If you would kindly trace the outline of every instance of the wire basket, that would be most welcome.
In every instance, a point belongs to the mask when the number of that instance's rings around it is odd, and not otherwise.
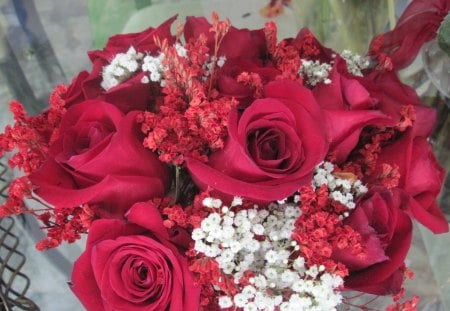
[[[15,220],[10,217],[0,218],[0,311],[18,310],[39,310],[39,308],[33,301],[25,296],[30,286],[30,280],[21,270],[26,261],[25,255],[19,251],[20,238],[13,233],[15,224]],[[6,159],[0,156],[0,204],[4,203],[7,197],[7,191],[10,181],[10,173],[6,164]]]

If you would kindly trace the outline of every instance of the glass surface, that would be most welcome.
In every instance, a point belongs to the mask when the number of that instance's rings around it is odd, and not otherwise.
[[[204,15],[208,18],[213,10],[218,11],[221,17],[229,17],[235,27],[261,28],[268,19],[261,15],[261,9],[270,1],[260,0],[157,1],[143,0],[128,1],[114,0],[92,0],[84,1],[62,0],[0,0],[0,128],[12,120],[7,107],[9,101],[15,98],[22,102],[30,113],[36,113],[46,107],[49,93],[54,86],[60,83],[68,83],[80,70],[91,68],[85,51],[103,46],[108,36],[120,32],[139,31],[149,26],[155,26],[178,12],[181,18],[188,15]],[[348,48],[363,54],[371,37],[375,34],[390,29],[409,1],[377,0],[331,0],[327,1],[305,0],[292,0],[289,7],[283,7],[283,13],[273,18],[279,26],[280,33],[279,37],[294,36],[301,27],[309,26],[324,44],[339,51]],[[60,306],[65,305],[67,310],[83,310],[65,283],[70,280],[70,264],[77,257],[82,245],[60,249],[51,254],[38,253],[34,248],[36,224],[29,220],[17,232],[23,237],[22,250],[27,256],[26,270],[32,280],[29,296],[44,310],[61,310]],[[421,298],[420,310],[450,310],[450,234],[435,236],[418,224],[415,229],[414,242],[406,262],[416,273],[416,280],[407,282],[408,294],[418,294]],[[414,86],[427,102],[437,107],[440,119],[432,139],[440,163],[450,170],[450,134],[449,98],[438,94],[438,90],[448,95],[443,88],[449,85],[439,73],[440,64],[431,54],[431,47],[427,46],[419,60],[402,73],[405,81]],[[450,179],[448,176],[441,199],[442,206],[450,220]],[[379,298],[373,306],[385,304],[386,300]]]

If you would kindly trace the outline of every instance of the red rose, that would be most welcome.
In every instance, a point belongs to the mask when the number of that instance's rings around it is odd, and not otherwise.
[[[197,311],[199,307],[200,288],[195,282],[180,248],[186,249],[189,242],[189,235],[183,236],[183,232],[177,232],[170,236],[163,225],[161,216],[156,208],[147,203],[137,203],[130,210],[127,223],[119,220],[105,219],[94,221],[91,226],[85,251],[75,263],[72,274],[72,290],[87,310],[101,311],[106,310],[144,310]]]
[[[375,71],[363,78],[358,78],[358,80],[369,92],[371,96],[376,103],[376,107],[395,121],[395,123],[400,122],[403,116],[400,113],[402,107],[410,105],[421,108],[423,105],[415,90],[409,86],[402,83],[397,75],[393,72],[385,72],[381,73]],[[432,128],[435,124],[428,124]],[[428,121],[429,117],[425,120]]]
[[[268,58],[265,36],[262,29],[257,30],[239,29],[231,27],[223,39],[219,48],[217,55],[219,57],[225,56],[226,60],[224,64],[221,68],[216,68],[217,88],[221,95],[226,96],[233,97],[239,101],[240,106],[246,107],[252,102],[255,89],[252,87],[236,80],[244,72],[257,74],[261,80],[262,85],[274,80],[281,73],[272,64]],[[187,17],[186,24],[184,30],[186,41],[195,40],[202,34],[206,36],[207,40],[207,45],[211,55],[214,51],[214,33],[210,31],[212,25],[204,18]]]
[[[358,142],[362,131],[364,127],[372,125],[381,125],[386,126],[396,124],[391,116],[381,109],[380,105],[380,101],[371,90],[367,88],[365,82],[368,78],[361,76],[356,76],[350,73],[346,61],[332,50],[323,46],[306,27],[298,33],[297,37],[289,43],[296,47],[305,58],[324,63],[333,64],[332,68],[329,74],[330,83],[320,83],[313,87],[314,96],[321,107],[324,111],[326,122],[334,125],[328,127],[328,135],[331,141],[330,152],[337,163],[341,163],[345,161]],[[376,86],[370,79],[369,82],[370,86]]]
[[[171,25],[176,17],[172,17],[157,28],[149,28],[139,33],[121,34],[111,37],[103,50],[92,51],[88,53],[93,65],[91,73],[84,71],[79,74],[72,82],[68,89],[66,104],[67,108],[88,99],[97,99],[105,101],[115,105],[125,113],[134,110],[145,110],[150,107],[153,97],[152,93],[156,92],[159,87],[153,83],[147,84],[142,83],[141,81],[145,74],[141,71],[139,71],[127,80],[112,88],[105,90],[101,87],[103,68],[109,64],[116,54],[121,53],[126,53],[131,46],[138,52],[144,53],[152,53],[157,51],[158,49],[154,39],[157,37],[162,40],[167,38],[170,42],[174,42],[174,38],[170,32]]]
[[[142,135],[135,120],[138,112],[132,112],[126,115],[113,105],[99,101],[87,101],[68,109],[61,122],[59,137],[51,146],[46,160],[40,169],[30,175],[30,179],[36,187],[35,192],[49,203],[61,207],[70,207],[77,206],[83,203],[94,203],[100,205],[102,212],[114,217],[122,217],[127,208],[133,203],[164,195],[169,179],[167,169],[152,152],[143,147],[140,139]]]
[[[378,60],[378,67],[385,69],[397,71],[406,67],[413,62],[421,48],[425,43],[435,38],[440,25],[450,10],[450,1],[446,0],[418,0],[411,1],[398,20],[394,29],[390,31],[373,38],[370,44],[369,55]]]
[[[427,139],[434,123],[435,114],[434,110],[423,107],[416,107],[417,115],[417,119],[412,128],[408,129],[400,138],[383,148],[378,159],[378,167],[370,178],[375,180],[381,169],[380,166],[385,163],[397,168],[400,175],[398,188],[402,189],[408,197],[408,209],[418,221],[435,233],[443,233],[449,231],[448,223],[444,215],[437,204],[436,199],[441,189],[445,176],[445,172],[436,160],[431,147]]]
[[[345,279],[345,287],[351,289],[378,295],[398,293],[403,283],[403,275],[402,270],[405,258],[410,247],[412,236],[412,222],[406,213],[402,211],[401,207],[404,203],[399,192],[392,193],[383,188],[372,190],[360,200],[355,209],[348,218],[344,220],[344,224],[348,225],[361,234],[363,245],[366,251],[366,256],[362,258],[354,255],[346,249],[333,251],[333,259],[342,263],[349,269],[350,274]]]
[[[365,78],[357,78],[348,74],[344,60],[338,56],[335,59],[335,63],[330,74],[331,83],[327,84],[321,83],[312,90],[317,101],[324,111],[328,123],[335,125],[339,127],[328,127],[331,141],[330,152],[333,153],[338,163],[345,161],[350,153],[356,146],[359,140],[363,128],[370,125],[394,125],[395,121],[383,111],[380,111],[379,99],[360,83]]]
[[[207,165],[189,157],[186,162],[192,177],[199,187],[203,189],[210,186],[220,194],[224,194],[228,197],[233,196],[240,196],[260,201],[270,201],[285,198],[295,192],[302,185],[310,183],[314,167],[323,160],[328,149],[328,139],[326,135],[326,124],[323,119],[320,108],[309,90],[291,81],[278,81],[269,83],[265,88],[264,93],[265,98],[256,100],[241,114],[235,110],[230,114],[228,128],[228,137],[224,149],[212,154]]]
[[[261,29],[256,30],[240,29],[231,26],[221,42],[217,56],[224,56],[228,59],[238,58],[243,59],[259,59],[266,54],[266,44],[264,31]],[[214,38],[215,34],[209,30],[213,26],[203,17],[187,17],[184,29],[184,36],[187,42],[191,39],[196,40],[202,34],[206,36],[208,46],[211,54],[214,53],[215,38]]]
[[[257,74],[261,80],[262,86],[273,80],[281,73],[273,67],[272,67],[270,63],[264,64],[260,61],[244,59],[228,59],[225,63],[217,72],[217,87],[220,95],[232,97],[239,101],[240,107],[246,107],[253,102],[255,89],[250,86],[240,82],[236,79],[244,72]]]

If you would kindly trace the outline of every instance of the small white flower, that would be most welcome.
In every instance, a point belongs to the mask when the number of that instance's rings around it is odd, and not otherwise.
[[[222,236],[221,235],[222,241],[230,239],[234,236],[235,232],[235,230],[232,226],[226,225],[224,225],[222,231],[221,230]]]
[[[263,289],[267,287],[267,282],[266,278],[262,275],[259,275],[254,277],[254,285],[258,288]]]
[[[179,43],[178,42],[175,44],[175,48],[177,52],[178,56],[185,58],[187,58],[187,52],[186,48]]]
[[[224,227],[225,226],[232,226],[234,221],[234,219],[228,215],[224,215],[222,219]]]
[[[206,247],[204,254],[209,257],[213,258],[219,255],[221,251],[217,246],[213,245],[213,246]]]
[[[219,306],[224,309],[227,308],[229,308],[233,306],[233,303],[230,297],[226,296],[223,296],[219,297]]]
[[[203,239],[205,237],[205,233],[201,228],[197,228],[192,231],[192,239],[195,241]]]
[[[244,311],[258,311],[258,308],[256,304],[252,302],[249,303],[248,302],[244,308]]]
[[[293,268],[298,271],[303,271],[305,268],[305,259],[302,257],[298,257],[294,260],[293,264]]]
[[[279,258],[279,257],[278,253],[273,250],[269,250],[265,255],[265,258],[268,263],[272,264],[276,262]]]
[[[233,299],[234,303],[237,307],[243,308],[247,304],[248,300],[244,294],[239,294],[241,293],[237,294],[236,294]]]
[[[332,66],[326,63],[321,63],[318,61],[314,61],[303,59],[298,73],[309,85],[314,86],[322,82],[330,85],[331,81],[328,77],[330,70],[331,72]]]
[[[288,286],[290,286],[295,280],[296,273],[293,272],[289,270],[285,270],[281,275],[281,280]]]
[[[200,240],[201,241],[196,241],[195,244],[194,249],[198,252],[204,253],[206,248],[207,247],[208,247],[204,242]]]
[[[241,243],[237,241],[232,241],[229,246],[230,250],[234,253],[238,253],[243,247]]]
[[[251,286],[252,285],[249,285],[245,286],[242,290],[242,294],[246,295],[248,299],[249,299],[253,298],[256,293],[256,291],[255,287]]]
[[[221,217],[220,214],[216,213],[211,213],[210,215],[209,213],[208,219],[213,223],[218,225],[218,223],[219,225],[221,221]]]
[[[252,231],[257,235],[263,235],[264,233],[264,228],[262,224],[254,224],[252,227]]]
[[[276,269],[272,268],[267,268],[265,271],[265,276],[269,279],[276,279],[278,277],[278,273],[277,273]]]
[[[217,66],[219,67],[223,67],[224,63],[225,65],[226,60],[226,56],[221,56],[217,61]]]
[[[356,76],[363,76],[362,71],[362,70],[367,68],[370,64],[369,60],[367,57],[363,57],[357,54],[355,54],[348,50],[343,50],[341,54],[341,56],[346,62],[348,71],[352,74]]]

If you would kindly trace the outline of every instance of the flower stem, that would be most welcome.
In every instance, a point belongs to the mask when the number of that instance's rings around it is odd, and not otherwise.
[[[390,30],[394,29],[394,28],[396,24],[395,9],[394,0],[387,0],[388,13],[389,23]]]
[[[177,203],[180,195],[180,177],[181,167],[177,165],[176,167],[175,165],[175,199],[174,203]]]

